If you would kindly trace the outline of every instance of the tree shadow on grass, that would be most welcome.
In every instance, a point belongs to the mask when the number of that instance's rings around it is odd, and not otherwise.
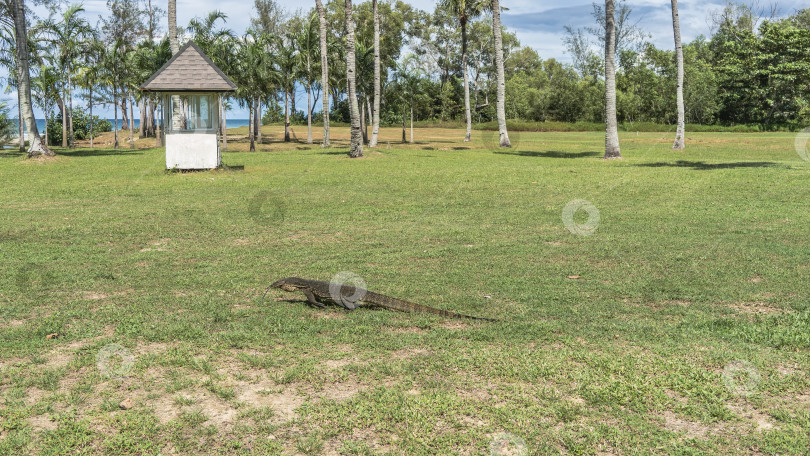
[[[499,154],[546,158],[556,158],[571,159],[591,157],[598,157],[604,154],[601,152],[588,151],[584,152],[573,152],[551,151],[540,152],[534,151],[495,151],[494,153]]]
[[[702,161],[691,161],[679,160],[675,162],[662,162],[639,164],[633,166],[642,167],[669,167],[690,168],[694,170],[709,170],[722,169],[745,168],[771,168],[776,167],[789,169],[789,167],[775,162],[734,162],[709,164]]]
[[[58,151],[56,155],[60,155],[70,157],[88,157],[120,155],[143,155],[143,151],[136,149],[131,149],[127,148],[113,149],[87,149],[65,150]]]

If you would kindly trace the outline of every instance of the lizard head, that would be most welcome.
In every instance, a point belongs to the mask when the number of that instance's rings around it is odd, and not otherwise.
[[[304,280],[296,277],[286,277],[288,278],[281,279],[275,282],[270,286],[273,288],[277,288],[281,289],[285,291],[292,292],[297,291],[303,288],[306,288],[306,284]]]

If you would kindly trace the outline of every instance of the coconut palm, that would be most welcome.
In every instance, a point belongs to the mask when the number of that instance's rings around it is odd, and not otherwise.
[[[351,129],[351,142],[349,156],[353,158],[363,157],[363,140],[360,122],[360,117],[356,86],[355,44],[355,24],[353,16],[352,4],[352,0],[345,0],[346,30],[346,65],[348,93],[348,100],[350,109]]]
[[[604,158],[608,159],[621,158],[616,113],[616,88],[615,65],[615,35],[614,0],[605,0],[605,7],[606,20],[605,35],[605,97],[606,141]]]
[[[677,66],[677,87],[676,91],[678,118],[676,137],[672,149],[685,149],[685,113],[683,89],[684,81],[684,62],[679,20],[678,7],[677,0],[671,0],[674,36]]]
[[[372,135],[369,143],[369,147],[373,148],[377,146],[380,124],[381,85],[381,72],[380,49],[380,21],[378,4],[378,0],[373,0],[374,39],[374,94],[372,119]]]
[[[511,143],[507,131],[505,107],[505,82],[504,59],[501,20],[500,16],[501,8],[498,0],[492,0],[493,30],[495,49],[496,77],[497,81],[496,99],[496,109],[500,140],[500,147],[511,147]]]
[[[63,130],[62,147],[75,147],[72,117],[72,97],[73,75],[78,58],[82,55],[93,35],[93,32],[89,24],[81,15],[85,10],[81,5],[75,4],[64,10],[60,21],[56,22],[49,18],[41,26],[48,34],[48,42],[56,49],[55,58],[65,78],[62,82],[65,100],[62,105],[63,123]]]
[[[485,6],[484,2],[477,0],[443,0],[443,5],[455,14],[458,18],[461,30],[462,48],[462,66],[464,90],[464,97],[466,121],[466,131],[465,142],[471,141],[472,117],[470,98],[470,86],[468,66],[468,24],[470,20],[482,14]]]
[[[285,114],[284,141],[288,143],[291,139],[290,134],[291,102],[291,98],[295,96],[295,85],[298,79],[300,72],[298,49],[296,42],[296,37],[293,33],[288,33],[276,40],[276,51],[275,60],[281,76],[280,81],[280,86],[284,93],[284,108]]]
[[[105,52],[104,44],[99,40],[93,40],[87,47],[86,51],[83,56],[84,61],[77,75],[76,81],[79,86],[87,91],[86,99],[88,103],[90,123],[90,147],[94,147],[93,107],[96,100],[94,93],[97,89],[98,84],[102,81],[104,68],[103,68]]]
[[[235,49],[233,59],[235,66],[233,75],[237,86],[236,96],[240,105],[248,107],[250,115],[249,135],[250,145],[250,151],[255,151],[255,144],[256,136],[254,118],[256,112],[255,105],[258,100],[275,87],[280,73],[273,68],[271,54],[267,51],[270,47],[270,39],[267,35],[258,33],[251,29],[242,39],[233,41],[231,47]]]
[[[28,157],[45,156],[53,156],[53,153],[42,140],[39,134],[33,109],[30,80],[28,38],[25,17],[25,7],[22,0],[12,0],[12,7],[10,12],[12,13],[15,31],[15,37],[16,53],[15,57],[17,74],[18,91],[21,95],[19,101],[22,118],[25,123],[29,140],[29,146]]]
[[[58,88],[59,82],[59,75],[55,68],[50,66],[42,65],[39,69],[36,76],[31,79],[31,86],[33,99],[42,110],[46,120],[50,118],[53,112],[53,108],[60,96]],[[46,127],[44,139],[47,145],[48,141],[48,132]]]
[[[320,44],[321,66],[321,82],[323,97],[323,127],[324,127],[322,147],[330,147],[329,107],[329,70],[326,25],[326,20],[324,8],[321,0],[315,0],[319,18],[319,32]]]
[[[304,27],[297,35],[295,41],[298,48],[298,52],[299,66],[302,68],[301,75],[307,94],[307,144],[313,144],[312,129],[312,103],[313,89],[316,83],[315,72],[318,66],[317,60],[319,52],[318,39],[317,18],[313,13],[306,22]]]

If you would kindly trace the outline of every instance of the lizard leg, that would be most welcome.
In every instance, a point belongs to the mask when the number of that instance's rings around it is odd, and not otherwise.
[[[325,305],[317,301],[316,297],[314,295],[311,291],[306,289],[302,289],[302,290],[306,297],[308,302],[313,305],[320,308],[325,308]]]

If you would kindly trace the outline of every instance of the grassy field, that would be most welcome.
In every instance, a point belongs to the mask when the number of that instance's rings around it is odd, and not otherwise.
[[[495,132],[476,132],[475,142],[464,144],[460,130],[418,129],[414,146],[399,144],[400,131],[385,129],[380,148],[355,161],[346,157],[346,130],[339,129],[335,148],[279,143],[278,128],[267,129],[258,152],[249,153],[244,138],[230,138],[225,171],[165,173],[163,152],[146,139],[114,152],[105,137],[95,149],[59,150],[55,160],[27,160],[14,152],[0,153],[0,255],[0,454],[481,454],[806,454],[810,445],[810,219],[808,212],[810,165],[795,152],[793,134],[689,134],[686,152],[671,152],[672,133],[621,133],[623,160],[602,161],[602,133],[515,133],[513,150],[497,150]],[[291,275],[328,280],[343,272],[361,277],[371,290],[434,307],[502,320],[498,322],[447,321],[427,315],[368,310],[312,309],[299,296],[265,288],[276,279]]]

